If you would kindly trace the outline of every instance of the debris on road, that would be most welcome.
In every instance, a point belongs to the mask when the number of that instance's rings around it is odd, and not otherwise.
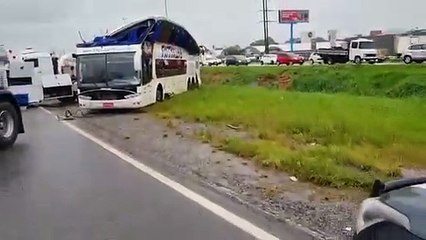
[[[290,179],[290,180],[294,182],[298,182],[298,180],[295,176],[291,176]]]
[[[73,112],[70,111],[72,110],[66,109],[63,115],[57,114],[56,117],[58,121],[66,121],[75,120],[75,118],[82,118],[87,114],[84,112],[80,109],[75,110],[73,114]]]
[[[238,130],[241,128],[236,126],[235,126],[231,124],[228,124],[227,127],[234,130]]]

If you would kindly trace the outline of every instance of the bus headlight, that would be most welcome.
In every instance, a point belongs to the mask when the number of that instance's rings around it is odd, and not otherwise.
[[[135,98],[140,96],[142,94],[138,93],[135,93],[137,94],[133,94],[127,95],[123,98],[128,99]]]
[[[92,98],[93,97],[83,95],[79,95],[78,98],[82,100],[91,100]]]

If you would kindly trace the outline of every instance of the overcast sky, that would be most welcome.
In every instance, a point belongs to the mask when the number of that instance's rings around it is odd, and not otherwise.
[[[45,50],[72,50],[78,40],[79,29],[86,40],[90,40],[95,35],[99,35],[107,29],[111,30],[126,22],[154,15],[164,15],[164,0],[6,0],[0,0],[0,44],[5,44],[8,48],[19,49],[29,46]],[[303,31],[314,31],[316,35],[326,37],[327,29],[338,29],[341,36],[348,36],[360,33],[367,33],[371,30],[380,29],[409,29],[415,27],[426,27],[426,15],[424,11],[426,7],[426,0],[276,0],[269,0],[270,9],[309,9],[311,13],[311,23],[296,25],[296,33]],[[200,44],[221,46],[235,44],[246,45],[252,41],[262,37],[261,10],[261,0],[167,0],[170,18],[186,27]],[[278,41],[283,42],[289,38],[289,26],[271,23],[270,35]],[[277,13],[271,13],[270,20],[277,20]]]

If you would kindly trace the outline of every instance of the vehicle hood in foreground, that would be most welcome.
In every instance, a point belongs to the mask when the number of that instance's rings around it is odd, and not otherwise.
[[[389,192],[384,194],[380,197],[380,201],[384,203],[393,208],[408,218],[410,223],[410,231],[420,237],[426,239],[426,184],[421,184]]]

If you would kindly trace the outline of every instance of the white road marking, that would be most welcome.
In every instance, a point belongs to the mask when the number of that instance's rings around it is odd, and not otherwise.
[[[62,121],[62,123],[76,132],[95,143],[124,161],[132,165],[141,171],[178,192],[187,198],[195,202],[206,209],[247,233],[258,239],[265,240],[278,240],[280,239],[267,232],[245,219],[229,211],[217,204],[200,195],[178,183],[170,179],[158,172],[121,151],[115,148],[109,144],[77,127],[69,122]],[[54,114],[45,108],[41,107],[40,109],[49,114],[54,116]]]
[[[422,184],[418,185],[412,186],[418,188],[426,189],[426,184]]]

